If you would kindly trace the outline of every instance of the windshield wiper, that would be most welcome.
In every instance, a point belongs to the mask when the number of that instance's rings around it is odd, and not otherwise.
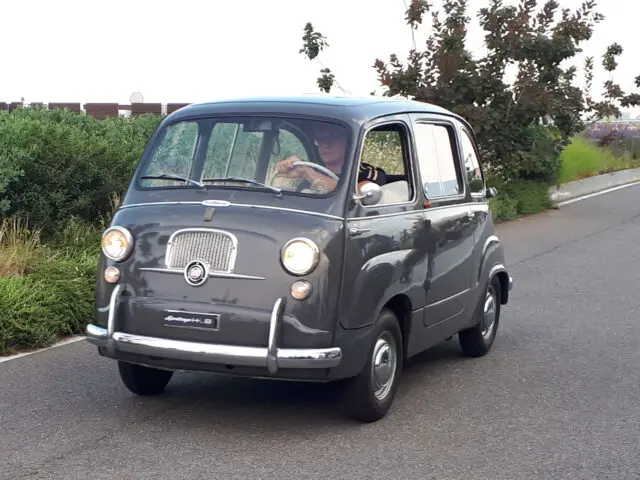
[[[247,183],[261,187],[269,190],[273,192],[278,195],[282,195],[282,190],[279,188],[267,185],[263,183],[254,180],[237,177],[222,177],[218,178],[208,178],[202,179],[202,183],[225,182],[240,182]]]
[[[164,173],[166,174],[150,175],[141,176],[140,179],[162,179],[177,180],[193,184],[201,188],[205,188],[205,183],[224,182],[239,182],[252,184],[271,191],[278,195],[282,195],[282,190],[279,188],[267,185],[263,183],[249,179],[237,177],[206,178],[199,182],[182,176]]]
[[[149,175],[141,176],[140,179],[161,179],[180,180],[186,183],[191,183],[201,188],[204,188],[204,184],[199,182],[182,176],[170,174],[166,174],[153,175]]]

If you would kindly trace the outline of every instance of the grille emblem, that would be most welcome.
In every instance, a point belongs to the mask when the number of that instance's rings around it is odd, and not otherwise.
[[[209,268],[207,264],[199,260],[195,260],[187,264],[184,270],[184,277],[187,283],[192,286],[199,286],[203,285],[206,281],[209,275]]]

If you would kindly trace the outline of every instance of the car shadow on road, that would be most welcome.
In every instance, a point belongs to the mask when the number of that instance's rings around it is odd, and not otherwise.
[[[241,378],[196,372],[177,372],[163,395],[152,400],[156,407],[167,411],[170,416],[184,428],[200,428],[206,423],[242,429],[244,424],[255,430],[256,423],[271,429],[290,429],[297,426],[330,427],[339,424],[352,424],[341,408],[341,400],[344,394],[344,385],[339,382],[329,384]],[[432,376],[445,378],[451,366],[469,360],[463,358],[455,340],[437,346],[412,358],[405,367],[394,408],[401,408],[404,397],[410,396],[428,387]],[[137,399],[144,402],[151,399]]]

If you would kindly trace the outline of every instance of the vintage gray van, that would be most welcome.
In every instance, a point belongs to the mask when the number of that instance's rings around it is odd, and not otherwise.
[[[253,98],[189,105],[164,118],[149,142],[110,225],[103,234],[97,283],[95,320],[86,329],[87,339],[98,347],[99,354],[117,361],[123,384],[136,395],[161,394],[177,369],[261,378],[344,383],[344,404],[358,421],[376,421],[387,415],[399,384],[403,361],[457,334],[463,354],[480,357],[490,351],[498,329],[501,309],[508,301],[513,281],[506,267],[503,247],[494,227],[487,200],[497,192],[486,185],[472,128],[464,119],[443,108],[415,101],[372,97],[303,96],[287,98]]]

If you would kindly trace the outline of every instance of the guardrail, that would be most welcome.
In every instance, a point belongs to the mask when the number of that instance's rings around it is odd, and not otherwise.
[[[121,115],[134,115],[149,114],[164,115],[169,114],[191,103],[169,103],[165,104],[157,103],[138,103],[124,104],[109,102],[85,103],[84,105],[78,102],[54,102],[46,104],[39,102],[29,102],[28,108],[66,109],[78,113],[85,113],[93,118],[102,119],[110,117],[117,117]],[[21,102],[0,102],[0,110],[7,110],[11,111],[26,106]]]

